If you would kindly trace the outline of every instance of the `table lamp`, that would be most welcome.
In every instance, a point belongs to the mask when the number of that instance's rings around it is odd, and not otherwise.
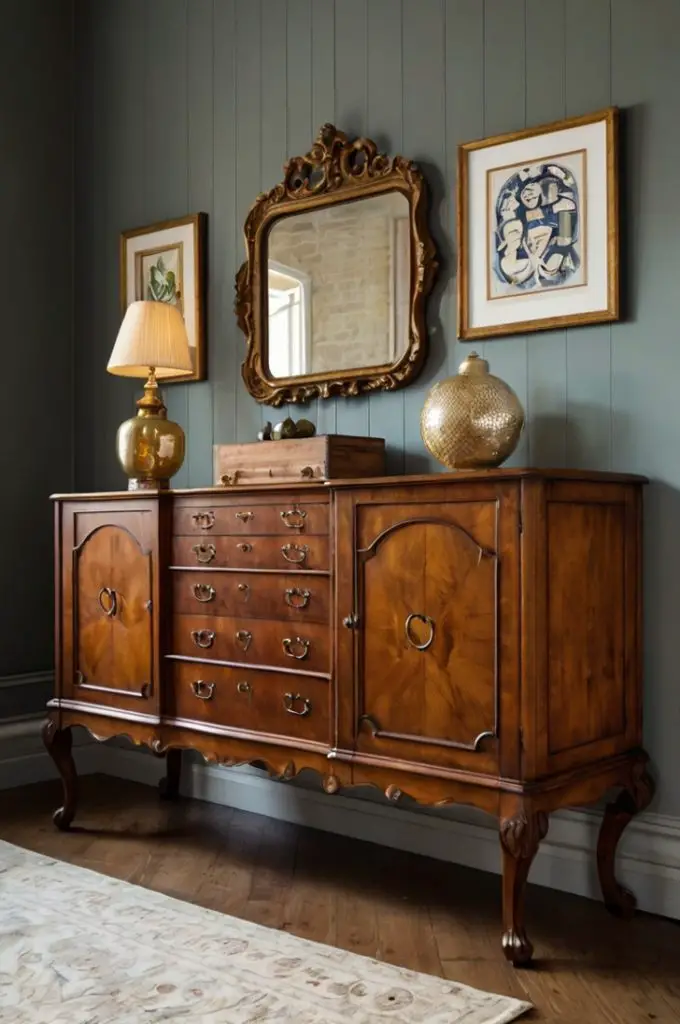
[[[116,444],[118,459],[128,479],[128,490],[159,489],[167,488],[169,480],[181,467],[185,453],[185,437],[181,426],[167,419],[167,411],[158,387],[158,380],[183,376],[193,370],[185,324],[179,309],[173,305],[158,301],[135,301],[128,306],[107,366],[107,372],[121,376],[146,378],[143,397],[137,401],[138,414],[119,426]]]

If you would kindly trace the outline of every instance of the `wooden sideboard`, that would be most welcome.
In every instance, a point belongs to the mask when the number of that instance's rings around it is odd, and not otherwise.
[[[372,783],[396,803],[404,794],[430,805],[465,802],[499,817],[503,865],[503,949],[511,962],[524,965],[533,956],[524,921],[524,891],[528,872],[555,808],[593,803],[613,788],[620,792],[604,815],[596,858],[606,906],[622,916],[633,912],[635,899],[614,880],[616,842],[631,817],[649,804],[654,791],[641,741],[641,477],[583,472],[508,469],[313,485],[59,496],[56,500],[57,649],[56,694],[49,703],[43,738],[64,780],[64,805],[54,814],[57,827],[68,829],[76,813],[76,774],[71,754],[71,726],[82,725],[100,740],[122,733],[168,758],[165,794],[177,794],[181,749],[195,749],[213,762],[264,765],[276,778],[289,779],[306,767],[320,772],[326,793]]]

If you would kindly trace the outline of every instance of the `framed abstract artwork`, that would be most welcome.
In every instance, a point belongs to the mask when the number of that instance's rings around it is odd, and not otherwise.
[[[619,233],[616,108],[609,108],[598,113],[460,145],[458,155],[458,338],[466,340],[619,319]]]
[[[166,302],[176,305],[184,316],[194,371],[186,375],[172,378],[173,383],[203,380],[206,374],[205,301],[205,239],[207,216],[201,212],[180,218],[122,232],[120,244],[120,277],[122,313],[132,301],[143,300]]]

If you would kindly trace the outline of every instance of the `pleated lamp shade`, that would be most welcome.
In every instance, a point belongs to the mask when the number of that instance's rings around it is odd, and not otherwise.
[[[150,370],[153,366],[158,379],[183,376],[193,370],[187,333],[182,315],[176,306],[166,303],[154,301],[135,301],[128,306],[107,366],[108,372],[121,376],[147,378]]]

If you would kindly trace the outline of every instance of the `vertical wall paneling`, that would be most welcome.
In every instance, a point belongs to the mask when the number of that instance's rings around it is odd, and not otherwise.
[[[309,151],[316,133],[312,118],[313,81],[312,76],[312,0],[287,0],[286,42],[287,68],[286,98],[287,104],[286,120],[287,134],[286,152],[288,157],[305,154]],[[316,424],[318,420],[318,399],[305,404],[291,404],[287,407],[288,415],[295,419],[306,417]]]
[[[214,194],[212,223],[209,227],[209,357],[210,379],[213,390],[213,443],[228,443],[236,440],[236,393],[243,388],[236,351],[243,352],[243,337],[235,322],[233,311],[234,284],[235,274],[243,258],[243,248],[240,236],[236,211],[236,180],[235,171],[236,131],[235,0],[220,0],[214,4],[213,66],[214,95],[213,102],[213,156]]]
[[[447,375],[457,374],[459,365],[471,349],[470,343],[459,343],[456,338],[457,311],[456,244],[456,197],[458,146],[463,143],[484,137],[484,5],[474,0],[446,0],[445,13],[446,76],[445,111],[446,166],[445,187],[448,204],[443,206],[447,216],[444,225],[447,250],[441,254],[442,268],[440,272],[447,277],[446,293],[442,305],[442,316],[446,312]]]
[[[485,135],[492,136],[525,127],[527,102],[526,83],[527,60],[526,37],[526,0],[515,0],[512,5],[512,17],[509,17],[509,8],[505,0],[485,0]],[[490,364],[490,371],[505,380],[516,392],[529,417],[531,413],[528,403],[528,377],[527,340],[525,336],[517,335],[486,342],[481,350]],[[528,431],[525,430],[515,451],[508,461],[507,465],[523,465],[528,463]],[[562,6],[552,2],[549,7]]]
[[[208,245],[212,231],[220,227],[213,222],[213,169],[214,165],[213,142],[213,0],[192,0],[188,3],[187,46],[187,213],[203,212],[207,214]],[[187,461],[189,486],[204,486],[212,483],[213,403],[213,388],[209,379],[187,385]],[[210,322],[207,326],[208,344],[219,343],[219,337],[210,337]]]
[[[367,115],[369,136],[375,140],[379,148],[391,156],[403,153],[402,64],[402,31],[401,4],[390,0],[371,0],[368,9],[367,40],[368,48]],[[386,438],[387,443],[387,466],[390,473],[402,474],[404,465],[404,390],[393,393],[376,393],[369,397],[369,424],[371,436]]]
[[[243,227],[248,211],[260,189],[261,173],[261,58],[262,7],[261,0],[238,0],[236,7],[236,149],[234,154],[236,181],[236,208],[237,214],[235,243],[238,267],[244,258]],[[232,317],[230,334],[232,341],[232,372],[236,381],[236,442],[255,441],[262,422],[261,408],[242,385],[241,369],[244,353],[243,338]]]
[[[323,123],[336,123],[335,94],[335,81],[336,73],[334,25],[335,21],[335,0],[312,0],[312,133],[314,137]],[[319,399],[317,403],[316,422],[318,434],[337,433],[337,399]]]
[[[531,333],[527,336],[529,421],[525,431],[527,442],[523,461],[540,466],[564,466],[566,457],[565,427],[566,393],[566,329]],[[536,0],[526,0],[526,121],[528,126],[548,123],[565,118],[566,53],[565,48],[565,24],[567,0],[554,0],[549,4]],[[487,355],[494,352],[494,346],[488,346]]]
[[[368,55],[367,48],[368,0],[335,0],[335,78],[337,126],[351,137],[364,135],[368,132],[367,117],[367,89]],[[369,399],[365,396],[355,398],[337,400],[337,431],[341,434],[364,436],[369,434]]]
[[[145,183],[145,201],[149,223],[173,218],[186,212],[188,186],[187,116],[187,0],[165,0],[162,18],[156,18],[152,8],[144,7],[147,21],[147,46],[153,35],[157,58],[148,65],[146,88],[147,121],[146,126],[147,149],[144,169]],[[167,383],[162,386],[169,417],[188,430],[188,385]],[[187,459],[172,481],[174,487],[188,486],[189,467]]]
[[[609,468],[611,461],[611,325],[605,324],[568,329],[567,334],[565,437],[567,465],[589,468]],[[571,1],[566,4],[565,35],[566,109],[569,116],[607,107],[611,101],[611,81],[609,0]]]
[[[439,249],[445,245],[445,234],[441,227],[446,149],[444,127],[445,79],[445,9],[443,0],[425,0],[420,4],[403,3],[403,144],[405,152],[419,164],[428,178],[430,197],[430,226]],[[441,468],[427,453],[421,440],[419,425],[423,402],[432,383],[447,373],[446,344],[451,338],[442,319],[446,312],[446,304],[442,301],[446,270],[439,277],[428,305],[429,356],[421,375],[404,391],[405,472],[435,470]]]
[[[278,0],[262,0],[261,25],[261,41],[263,58],[260,63],[261,85],[261,178],[259,191],[268,191],[282,179],[284,164],[289,155],[287,140],[288,110],[288,63],[287,26],[288,18],[286,4]],[[286,414],[286,409],[275,409],[271,406],[260,405],[260,417],[263,425],[268,421],[275,423]],[[245,339],[239,330],[238,336],[241,352],[245,354]],[[253,191],[251,201],[255,199],[257,191]]]
[[[1,558],[2,590],[0,598],[0,718],[40,710],[42,687],[1,687],[2,676],[46,671],[53,664],[53,534],[50,492],[73,487],[73,237],[73,50],[71,5],[63,2],[45,5],[38,0],[4,0],[0,33],[0,85],[3,97],[0,112],[0,215],[6,240],[2,256],[2,399],[0,403],[0,467],[4,498],[0,512],[0,528],[6,540]]]
[[[612,466],[646,473],[652,481],[645,495],[645,742],[652,754],[660,784],[663,813],[680,814],[678,738],[680,731],[680,702],[677,698],[677,609],[680,605],[680,533],[680,447],[677,443],[680,349],[677,343],[678,288],[674,238],[678,214],[668,199],[676,185],[680,163],[680,140],[677,130],[678,67],[676,42],[680,36],[680,4],[659,4],[652,19],[646,6],[627,0],[612,2],[612,101],[622,109],[622,218],[626,319],[612,328]]]

